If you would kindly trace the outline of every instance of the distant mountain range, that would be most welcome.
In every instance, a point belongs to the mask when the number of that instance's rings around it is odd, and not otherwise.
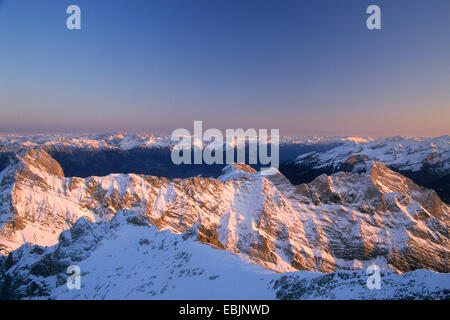
[[[200,176],[213,177],[218,177],[225,165],[174,165],[171,159],[171,153],[174,143],[170,141],[170,137],[164,136],[120,134],[99,134],[95,135],[36,135],[32,136],[16,135],[0,135],[0,171],[4,169],[15,154],[21,150],[26,150],[32,148],[41,148],[47,151],[53,158],[59,162],[68,177],[104,176],[113,173],[131,173],[151,175],[169,178],[183,178]],[[325,151],[337,146],[347,138],[333,137],[328,138],[314,137],[281,137],[280,160],[284,162],[294,159],[302,154],[314,151]]]
[[[57,134],[24,135],[16,134],[0,135],[0,151],[16,151],[22,148],[31,148],[41,147],[47,150],[65,150],[69,149],[78,150],[88,150],[92,151],[97,150],[121,150],[125,151],[137,148],[145,149],[154,148],[163,148],[172,146],[176,143],[170,140],[170,136],[138,134],[113,133],[109,134],[88,134],[84,135],[70,134],[59,135]],[[280,139],[280,144],[299,144],[314,145],[319,144],[342,143],[347,141],[368,142],[372,140],[371,138],[361,137],[335,136],[326,137],[314,136],[282,136]]]

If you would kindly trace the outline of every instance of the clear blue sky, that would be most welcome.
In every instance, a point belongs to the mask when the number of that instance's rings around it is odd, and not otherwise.
[[[393,1],[365,0],[328,1],[189,0],[0,0],[0,132],[61,132],[112,131],[169,133],[174,129],[182,127],[192,130],[194,120],[203,120],[206,128],[280,128],[282,134],[360,135],[415,135],[434,136],[450,133],[450,0],[397,0]],[[382,30],[370,31],[366,28],[366,7],[371,4],[379,4],[382,10]],[[80,5],[82,12],[82,31],[66,30],[66,7],[71,4]]]

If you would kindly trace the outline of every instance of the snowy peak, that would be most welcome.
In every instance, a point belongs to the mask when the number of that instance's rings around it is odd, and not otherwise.
[[[323,174],[307,185],[299,186],[303,190],[309,190],[308,194],[316,204],[325,203],[335,203],[343,205],[349,208],[356,208],[360,211],[374,214],[395,210],[401,211],[410,204],[414,203],[418,206],[411,211],[419,217],[420,213],[426,215],[430,215],[436,218],[441,218],[443,212],[448,212],[448,206],[442,202],[434,190],[423,188],[417,185],[410,179],[390,169],[382,163],[375,161],[367,161],[360,164],[359,169],[364,167],[364,171],[356,173],[342,172],[337,173],[330,176]]]
[[[64,177],[64,173],[59,163],[55,160],[45,151],[41,149],[37,150],[32,149],[32,150],[23,151],[17,154],[18,160],[22,163],[24,168],[35,173],[42,173],[43,171],[51,175],[54,175],[60,177]]]
[[[228,165],[222,169],[222,174],[217,179],[223,182],[229,180],[247,177],[252,174],[256,173],[256,170],[249,166],[250,165],[233,163]]]
[[[10,158],[8,166],[0,174],[0,182],[5,188],[7,183],[10,187],[25,184],[33,185],[38,183],[47,184],[47,180],[52,179],[49,177],[58,178],[63,178],[64,174],[63,170],[59,163],[55,160],[44,150],[22,150]]]
[[[425,191],[425,189],[418,186],[413,181],[398,173],[390,169],[384,164],[380,162],[375,161],[371,161],[367,171],[367,173],[370,177],[373,183],[379,188],[380,192],[385,193],[396,193],[409,194],[415,191]]]
[[[406,203],[410,201],[406,200],[409,198],[417,202],[424,210],[424,214],[430,214],[436,218],[440,218],[445,210],[448,211],[448,206],[443,203],[435,191],[421,187],[414,183],[411,179],[407,178],[402,175],[391,170],[385,165],[379,162],[374,162],[370,170],[370,176],[375,185],[379,188],[380,192],[387,195],[392,194],[401,194],[407,198],[403,201]]]
[[[22,150],[12,157],[7,168],[0,173],[0,250],[3,255],[25,243],[51,245],[55,243],[60,232],[68,228],[83,215],[95,220],[93,213],[86,209],[72,210],[74,201],[64,191],[66,187],[64,183],[77,180],[65,179],[63,170],[57,161],[52,158],[46,151],[40,149]]]

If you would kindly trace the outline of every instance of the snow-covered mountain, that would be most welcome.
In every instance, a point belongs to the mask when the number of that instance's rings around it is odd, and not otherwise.
[[[70,149],[83,150],[129,150],[135,148],[167,147],[171,144],[170,137],[166,136],[131,134],[116,133],[112,134],[89,134],[83,135],[69,134],[59,135],[61,134],[38,135],[24,135],[16,134],[0,135],[0,150],[4,152],[7,151],[17,151],[24,148],[38,148],[64,150]]]
[[[149,225],[145,217],[132,211],[123,210],[116,213],[112,220],[106,223],[92,223],[82,217],[71,229],[60,234],[58,245],[47,248],[26,244],[14,251],[7,258],[0,259],[0,299],[207,299],[449,299],[450,282],[448,274],[440,274],[425,270],[418,270],[400,275],[385,271],[381,272],[380,289],[370,289],[367,285],[369,275],[364,271],[340,271],[328,274],[304,271],[280,274],[263,268],[227,251],[216,249],[195,240],[201,235],[197,224],[181,235],[174,234],[169,231],[160,231],[155,227]],[[80,289],[69,289],[67,285],[68,277],[67,268],[74,265],[80,268]]]
[[[322,175],[310,183],[294,186],[281,174],[265,176],[244,165],[230,165],[219,179],[199,178],[169,179],[133,174],[83,178],[66,178],[57,162],[42,150],[21,152],[0,175],[0,242],[6,254],[27,242],[44,246],[56,245],[61,232],[68,229],[81,217],[94,221],[109,222],[119,210],[128,209],[135,211],[148,224],[180,235],[195,227],[197,233],[196,240],[235,254],[268,269],[280,272],[303,270],[330,272],[341,269],[365,269],[368,265],[377,264],[381,269],[402,272],[424,268],[439,272],[449,272],[449,207],[441,201],[435,192],[418,186],[406,177],[394,172],[380,162],[365,162],[366,170],[362,173],[338,173],[330,176]]]
[[[175,144],[170,140],[170,136],[165,136],[141,134],[112,133],[114,134],[91,134],[79,135],[73,134],[29,135],[12,134],[4,135],[0,135],[0,151],[16,151],[25,148],[38,148],[64,150],[64,149],[91,150],[129,150],[135,148],[150,148],[167,147]],[[281,137],[281,143],[304,143],[309,144],[324,143],[346,141],[346,137]]]
[[[314,152],[302,155],[296,160],[298,165],[308,165],[314,168],[332,168],[336,171],[340,171],[341,167],[351,162],[359,159],[379,161],[400,171],[416,171],[428,169],[437,173],[448,174],[450,171],[450,136],[446,135],[440,137],[424,139],[425,138],[409,138],[395,137],[391,138],[360,141],[349,141],[342,145],[325,152]]]
[[[347,172],[361,172],[367,167],[363,164],[367,161],[378,161],[383,163],[393,170],[406,176],[411,179],[417,184],[435,190],[445,202],[450,203],[450,137],[446,135],[441,137],[424,139],[420,138],[413,138],[407,139],[399,137],[384,139],[374,139],[370,141],[350,141],[327,150],[308,152],[298,156],[296,160],[287,161],[280,166],[280,171],[294,184],[309,182],[321,174],[331,174],[342,171]]]
[[[0,151],[17,151],[24,148],[43,148],[47,150],[66,150],[70,149],[81,150],[130,150],[134,148],[160,148],[173,146],[175,143],[170,140],[170,136],[149,134],[107,133],[102,134],[37,134],[33,135],[13,134],[8,134],[0,135]],[[280,144],[302,144],[309,145],[339,143],[344,143],[349,141],[360,142],[369,142],[374,139],[366,137],[338,136],[282,136],[280,139]]]

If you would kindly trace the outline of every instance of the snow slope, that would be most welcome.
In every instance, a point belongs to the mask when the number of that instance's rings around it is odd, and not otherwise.
[[[47,248],[26,244],[11,253],[9,257],[0,264],[0,298],[5,299],[228,299],[450,299],[450,275],[419,270],[401,275],[385,272],[381,272],[381,289],[368,289],[366,284],[368,276],[365,271],[341,271],[329,274],[302,272],[278,274],[251,263],[246,259],[195,241],[198,236],[198,228],[194,227],[180,235],[165,231],[158,231],[156,227],[148,225],[146,218],[132,211],[123,210],[117,213],[109,223],[92,223],[82,218],[69,230],[63,232],[57,245]],[[69,265],[79,266],[81,273],[81,289],[69,290],[66,284],[69,276],[66,272]]]

